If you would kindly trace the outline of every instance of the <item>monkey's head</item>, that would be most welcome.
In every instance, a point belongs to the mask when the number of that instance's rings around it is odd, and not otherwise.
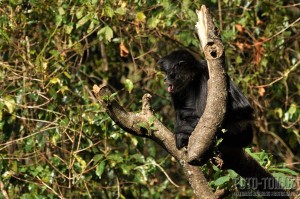
[[[167,88],[168,92],[173,93],[181,92],[181,91],[185,89],[187,85],[191,82],[198,72],[199,71],[198,67],[199,63],[193,55],[187,51],[183,50],[177,50],[179,51],[174,51],[170,54],[162,58],[158,61],[158,65],[160,66],[160,70],[166,73],[165,80],[166,85],[168,86]]]

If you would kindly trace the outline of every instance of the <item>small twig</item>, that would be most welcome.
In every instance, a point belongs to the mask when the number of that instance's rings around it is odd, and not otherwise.
[[[149,165],[153,165],[158,167],[164,174],[171,183],[172,184],[176,187],[179,188],[177,187],[181,187],[175,183],[169,176],[165,170],[158,164],[155,162],[151,162],[153,163],[148,163],[141,166],[135,167],[137,168]]]
[[[53,127],[45,128],[39,131],[26,136],[21,138],[9,141],[3,144],[0,144],[0,148],[1,146],[0,151],[4,149],[10,145],[16,142],[27,139],[28,138],[29,138],[44,132],[45,131],[52,130],[50,129],[55,129],[58,127],[56,126]]]
[[[4,185],[2,181],[0,181],[0,189],[4,198],[7,199],[9,199],[7,192],[4,188]]]
[[[108,71],[108,58],[107,58],[105,46],[103,41],[100,41],[100,47],[102,60],[102,64],[104,71]]]
[[[221,0],[218,0],[218,8],[219,22],[219,28],[221,32],[223,30],[222,23],[222,11],[221,4]]]
[[[285,78],[288,77],[289,73],[293,71],[300,65],[300,61],[299,61],[295,64],[289,69],[285,72],[284,73],[282,76],[267,84],[255,86],[251,86],[257,88],[261,88],[268,87]]]
[[[297,19],[285,28],[275,34],[263,41],[264,42],[266,42],[272,39],[282,33],[286,30],[293,26],[300,21],[300,17]]]
[[[93,198],[92,197],[88,188],[86,181],[84,181],[84,184],[89,197],[89,198]]]
[[[66,198],[55,191],[55,190],[48,185],[42,180],[37,176],[37,179],[47,188],[54,194],[58,196],[59,198],[63,199]]]
[[[120,197],[120,185],[118,177],[116,178],[117,182],[117,199],[121,198]]]

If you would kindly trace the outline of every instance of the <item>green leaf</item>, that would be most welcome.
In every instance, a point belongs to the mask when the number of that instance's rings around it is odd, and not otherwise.
[[[239,55],[235,57],[237,58],[235,59],[236,63],[236,64],[240,64],[244,61],[242,59]]]
[[[131,92],[132,91],[134,86],[132,81],[128,79],[126,79],[125,82],[125,87],[128,91],[130,94]]]
[[[115,12],[116,13],[120,15],[125,15],[127,11],[127,8],[124,7],[120,7],[116,9]]]
[[[86,162],[83,158],[76,154],[73,154],[78,163],[79,163],[82,170],[83,172],[85,170],[86,166]]]
[[[269,171],[275,171],[288,174],[290,175],[294,175],[297,176],[298,174],[298,173],[288,168],[270,168]]]
[[[67,34],[71,34],[71,33],[73,29],[73,25],[69,24],[70,25],[64,25],[64,29],[66,33]]]
[[[230,169],[229,168],[228,173],[231,179],[236,179],[238,175],[236,172]]]
[[[297,109],[297,107],[295,103],[292,103],[288,111],[288,112],[291,116],[296,113]]]
[[[65,95],[65,92],[70,90],[69,89],[67,86],[63,86],[60,88],[60,92],[64,95]]]
[[[10,114],[14,112],[15,107],[16,103],[15,105],[15,100],[9,96],[5,96],[7,97],[4,97],[4,103],[7,108],[8,112],[9,114],[10,112]]]
[[[109,97],[110,100],[114,99],[116,95],[117,97],[118,93],[119,92],[114,92],[116,93],[111,94]]]
[[[283,114],[283,112],[282,108],[277,108],[274,110],[275,116],[279,116],[277,117],[282,118]]]
[[[100,41],[105,40],[110,42],[113,37],[113,30],[108,26],[106,26],[104,27],[98,31],[97,35],[98,35]]]
[[[93,159],[95,163],[97,163],[101,160],[103,159],[104,155],[102,154],[98,154],[96,155],[95,155]]]
[[[96,174],[99,178],[100,180],[101,178],[101,177],[104,171],[105,167],[105,161],[101,161],[97,166],[96,169]]]
[[[216,186],[220,186],[224,184],[230,180],[230,177],[228,176],[223,176],[214,181],[214,183]]]
[[[114,153],[116,154],[109,154],[107,157],[107,158],[109,161],[112,167],[113,167],[117,164],[123,162],[123,155],[119,153]]]
[[[135,19],[137,22],[145,22],[146,18],[145,14],[142,12],[137,12]]]
[[[31,174],[35,177],[44,170],[42,166],[38,165],[40,166],[38,166],[35,168],[33,168],[35,169],[31,171]]]
[[[67,72],[65,71],[63,72],[65,76],[69,79],[71,79],[71,75]]]
[[[64,15],[65,13],[65,11],[63,7],[59,7],[58,10],[59,15]]]
[[[83,5],[82,7],[81,7],[78,9],[76,9],[76,13],[75,14],[77,19],[83,18],[82,17],[85,9]]]
[[[145,157],[141,154],[134,154],[129,157],[130,159],[130,161],[134,161],[140,163],[144,163],[145,161]]]
[[[82,18],[76,23],[76,29],[77,29],[85,24],[91,19],[91,15],[89,14],[86,15]]]
[[[159,19],[155,17],[151,17],[147,22],[148,26],[151,28],[156,28],[158,24],[160,21]]]
[[[61,120],[59,124],[63,126],[63,127],[67,127],[68,126],[70,122],[69,118],[65,118]]]
[[[104,11],[104,15],[111,18],[114,16],[114,10],[108,5],[106,5]]]
[[[132,137],[131,139],[131,143],[132,142],[134,146],[137,146],[138,142],[138,139],[136,137]]]
[[[56,77],[55,77],[51,79],[50,82],[52,84],[60,84],[60,79]]]
[[[56,26],[60,26],[62,21],[63,20],[62,15],[56,15],[55,18],[55,22]]]

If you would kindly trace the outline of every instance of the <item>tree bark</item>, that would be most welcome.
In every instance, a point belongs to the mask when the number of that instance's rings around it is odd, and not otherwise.
[[[206,108],[198,123],[198,124],[190,137],[188,147],[188,162],[191,163],[197,162],[204,163],[209,150],[212,149],[215,143],[213,142],[217,132],[221,128],[226,110],[227,98],[227,78],[224,65],[224,48],[217,29],[213,23],[213,19],[207,8],[203,5],[200,11],[197,12],[198,17],[198,21],[196,25],[197,31],[201,42],[201,46],[207,60],[209,74],[207,100]]]

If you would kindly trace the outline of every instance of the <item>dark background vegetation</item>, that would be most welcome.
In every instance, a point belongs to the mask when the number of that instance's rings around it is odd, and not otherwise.
[[[0,2],[0,190],[0,198],[173,198],[193,197],[193,193],[178,163],[153,141],[128,134],[115,125],[94,98],[91,90],[93,84],[108,85],[115,90],[120,101],[130,111],[140,111],[140,101],[143,94],[148,92],[153,95],[152,106],[158,116],[170,129],[174,121],[172,106],[163,82],[163,75],[157,70],[156,63],[159,58],[175,49],[185,47],[199,53],[199,42],[196,35],[195,24],[197,20],[195,12],[203,4],[210,8],[221,32],[226,51],[226,63],[230,76],[249,98],[255,109],[255,139],[247,151],[271,172],[282,181],[287,188],[299,189],[295,182],[300,170],[299,100],[300,80],[299,76],[300,44],[300,4],[299,0],[275,1],[235,0],[230,1],[154,0],[74,0],[64,1],[10,0]],[[224,188],[236,192],[238,175],[232,171],[220,171],[209,162],[203,169],[213,189]],[[176,187],[169,179],[170,178],[181,187]]]

